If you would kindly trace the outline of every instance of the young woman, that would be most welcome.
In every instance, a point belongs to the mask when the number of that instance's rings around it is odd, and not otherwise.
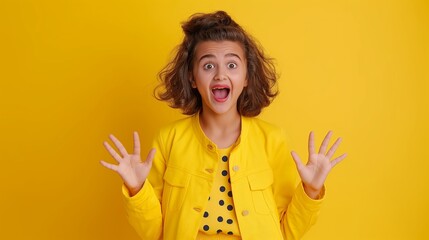
[[[124,181],[123,192],[129,221],[143,239],[299,239],[315,222],[324,193],[324,182],[332,167],[345,158],[345,154],[331,160],[342,139],[337,139],[328,151],[328,146],[332,133],[328,133],[322,143],[319,152],[315,150],[313,132],[309,137],[309,161],[305,166],[295,152],[289,153],[283,132],[278,128],[264,121],[255,118],[264,107],[268,106],[277,94],[275,88],[277,77],[273,64],[251,37],[223,11],[194,15],[182,25],[185,35],[175,57],[161,72],[162,87],[157,93],[157,97],[170,103],[171,108],[179,108],[188,116],[161,129],[145,161],[141,161],[139,135],[134,132],[134,153],[128,153],[120,142],[112,134],[110,138],[118,149],[119,154],[105,141],[105,147],[119,165],[102,162],[104,166],[118,173]],[[301,180],[297,185],[296,178],[296,168]]]

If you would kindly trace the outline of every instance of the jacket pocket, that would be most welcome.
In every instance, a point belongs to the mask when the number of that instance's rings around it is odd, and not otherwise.
[[[270,168],[257,173],[252,174],[248,176],[248,180],[254,206],[257,213],[264,214],[270,214],[270,207],[273,208],[272,201],[273,199],[271,186],[273,183],[273,174]]]
[[[168,209],[168,211],[178,211],[182,206],[186,195],[187,189],[190,179],[190,175],[183,171],[175,168],[167,167],[163,178],[165,183],[163,191],[162,204],[164,209]]]

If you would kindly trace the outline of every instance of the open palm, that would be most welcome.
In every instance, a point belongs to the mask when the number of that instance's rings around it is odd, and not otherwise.
[[[308,144],[308,150],[309,154],[308,161],[306,165],[303,164],[299,156],[296,152],[292,151],[291,153],[297,167],[298,172],[302,181],[304,185],[304,189],[309,196],[313,198],[317,198],[324,185],[326,179],[332,168],[346,157],[346,154],[343,154],[333,160],[331,160],[341,141],[341,138],[338,138],[334,143],[331,148],[327,151],[328,144],[332,135],[332,131],[329,131],[325,137],[321,145],[318,153],[315,152],[314,140],[314,136],[313,132],[310,132]]]
[[[112,164],[102,161],[100,162],[103,166],[116,172],[120,175],[125,185],[128,189],[131,196],[135,195],[142,187],[148,175],[152,165],[152,161],[155,153],[155,149],[151,149],[147,157],[145,162],[141,162],[140,151],[140,142],[138,133],[134,131],[134,150],[132,154],[128,153],[125,148],[122,144],[115,136],[111,135],[109,137],[118,149],[120,153],[119,155],[107,142],[103,143],[105,147],[113,158],[118,162],[118,165]]]

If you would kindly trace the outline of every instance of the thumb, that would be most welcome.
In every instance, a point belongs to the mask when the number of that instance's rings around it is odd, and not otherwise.
[[[149,152],[145,161],[145,165],[146,163],[150,169],[151,168],[153,161],[154,155],[155,157],[156,149],[154,148],[152,148]]]
[[[291,154],[296,166],[298,170],[299,172],[301,168],[302,169],[304,166],[299,156],[296,152],[292,151]]]

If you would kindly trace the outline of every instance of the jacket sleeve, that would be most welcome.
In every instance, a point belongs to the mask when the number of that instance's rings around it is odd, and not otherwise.
[[[286,212],[281,220],[281,224],[283,229],[285,238],[288,239],[301,239],[305,233],[309,230],[312,225],[314,225],[317,219],[322,201],[322,199],[318,200],[314,200],[307,196],[304,190],[302,183],[299,183],[296,189],[291,201],[288,206]]]
[[[165,147],[163,144],[161,135],[160,133],[153,143],[153,147],[156,148],[156,151],[151,170],[141,190],[134,196],[130,197],[128,190],[123,184],[122,189],[123,197],[125,204],[125,208],[129,222],[142,239],[155,240],[162,239],[163,226],[162,225],[163,220],[161,204],[163,187],[163,178],[165,170]]]
[[[277,142],[272,145],[276,148],[271,150],[276,154],[274,155],[273,172],[274,176],[273,191],[277,206],[282,233],[284,238],[288,240],[295,239],[301,239],[304,235],[316,221],[324,196],[324,189],[323,189],[320,200],[314,200],[307,196],[300,181],[294,161],[291,156],[289,147],[286,140],[284,133],[280,131],[282,133],[272,138]]]

